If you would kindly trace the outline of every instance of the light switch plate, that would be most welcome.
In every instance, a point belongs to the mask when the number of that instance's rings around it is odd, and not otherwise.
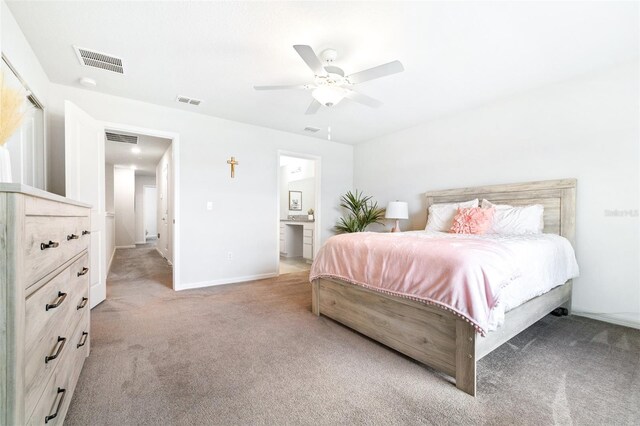
[[[213,208],[213,203],[212,201],[208,201],[207,204],[207,210],[212,210]]]

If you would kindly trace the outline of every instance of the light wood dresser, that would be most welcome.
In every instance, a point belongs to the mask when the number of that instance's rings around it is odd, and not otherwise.
[[[88,278],[89,256],[90,206],[23,185],[0,183],[0,425],[49,425],[62,424],[84,361],[89,353],[89,282]]]

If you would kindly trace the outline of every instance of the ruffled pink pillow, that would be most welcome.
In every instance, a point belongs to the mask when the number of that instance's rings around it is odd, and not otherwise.
[[[458,211],[454,219],[450,232],[460,234],[484,234],[491,226],[493,218],[495,212],[495,208],[484,209],[479,207],[473,207],[471,208],[458,208]]]

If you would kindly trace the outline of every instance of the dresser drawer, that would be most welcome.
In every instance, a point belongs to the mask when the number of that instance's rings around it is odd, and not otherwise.
[[[59,363],[45,386],[41,395],[37,401],[29,418],[28,425],[52,425],[62,424],[71,400],[72,395],[84,361],[89,343],[89,313],[85,311],[80,322],[71,335],[68,344],[68,350],[62,355]]]
[[[24,259],[24,284],[27,288],[65,262],[88,247],[89,239],[88,231],[90,222],[89,217],[61,217],[27,216],[25,220],[25,245],[23,253]]]
[[[306,237],[313,237],[313,229],[304,229],[303,232],[303,236]]]
[[[34,293],[26,300],[25,333],[25,412],[28,417],[34,408],[43,390],[48,378],[57,367],[62,357],[72,349],[71,335],[86,314],[89,309],[88,300],[88,281],[85,266],[89,260],[86,253],[51,281]],[[61,302],[57,307],[52,308],[57,302]],[[47,305],[51,308],[46,310]]]

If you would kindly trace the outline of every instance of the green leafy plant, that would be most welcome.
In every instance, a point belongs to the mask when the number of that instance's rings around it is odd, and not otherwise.
[[[341,218],[335,228],[340,233],[364,232],[368,225],[376,223],[383,224],[381,220],[384,218],[384,209],[378,207],[377,202],[373,202],[371,196],[365,196],[363,193],[356,190],[354,194],[349,190],[345,195],[341,196],[341,202],[340,206],[346,209],[348,213],[346,217]]]

